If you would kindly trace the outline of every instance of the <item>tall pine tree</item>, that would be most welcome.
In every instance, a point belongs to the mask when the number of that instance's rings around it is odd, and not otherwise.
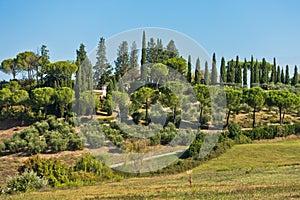
[[[194,83],[195,84],[200,84],[201,82],[200,67],[200,60],[201,59],[197,58],[195,68]]]
[[[109,64],[106,56],[106,52],[105,39],[102,37],[101,37],[97,48],[96,57],[96,63],[94,67],[93,65],[94,75],[93,79],[94,81],[94,86],[95,90],[97,87],[98,89],[103,85],[109,82],[111,73],[112,73],[111,65]]]
[[[232,60],[228,62],[227,65],[227,83],[231,83],[231,84],[235,83],[235,76],[234,61]]]
[[[187,76],[187,80],[190,84],[192,81],[192,72],[191,74],[192,66],[191,61],[191,57],[189,54],[188,59],[188,69]]]
[[[241,67],[239,63],[239,58],[237,55],[235,65],[235,83],[237,83],[240,87],[242,84],[242,76]]]
[[[214,52],[212,62],[212,68],[211,79],[211,83],[212,85],[216,85],[218,81],[217,79],[218,77],[216,65],[216,57]]]
[[[281,72],[281,83],[285,84],[285,80],[284,71],[282,67]]]
[[[147,76],[146,61],[147,57],[146,52],[147,52],[146,43],[146,38],[145,31],[143,31],[142,42],[142,48],[141,63],[141,68],[140,72],[141,74],[141,78],[142,80],[146,80]]]
[[[168,58],[174,58],[179,56],[179,54],[178,50],[175,45],[175,42],[172,40],[170,40],[168,44],[166,49],[167,49]]]
[[[254,79],[255,74],[254,69],[254,59],[252,54],[250,64],[250,87],[252,87],[255,80]]]
[[[298,78],[299,74],[298,76],[298,69],[296,65],[294,69],[294,74],[293,78],[292,85],[294,85],[294,86],[298,84],[299,81],[298,80],[299,76]]]
[[[208,63],[209,62],[205,61],[205,65],[204,80],[206,85],[209,85],[210,84],[209,71],[208,67]]]
[[[247,88],[247,70],[248,70],[247,66],[247,62],[246,57],[243,64],[243,88]]]
[[[139,70],[138,55],[137,46],[135,42],[135,40],[132,44],[131,48],[130,57],[129,75],[131,80],[136,80],[138,78]]]
[[[223,56],[221,60],[220,73],[220,83],[226,83],[227,79],[225,62],[225,58]]]
[[[255,64],[254,65],[254,84],[259,84],[260,76],[259,75],[260,73],[258,61],[256,60]]]
[[[285,84],[289,85],[290,83],[289,69],[289,67],[290,66],[286,65],[286,70],[285,74],[286,72],[285,77]]]
[[[268,70],[265,58],[262,59],[261,69],[260,67],[261,71],[261,76],[260,83],[263,84],[268,83],[269,80],[268,75]]]
[[[277,80],[276,71],[276,59],[274,56],[272,69],[270,81],[272,83],[276,83],[277,82],[276,78]]]
[[[128,71],[130,63],[129,62],[128,44],[127,41],[123,41],[120,45],[117,52],[117,58],[115,62],[115,68],[117,79],[118,82],[120,77],[121,77]]]
[[[276,79],[276,83],[280,83],[281,81],[281,77],[280,66],[277,66]]]

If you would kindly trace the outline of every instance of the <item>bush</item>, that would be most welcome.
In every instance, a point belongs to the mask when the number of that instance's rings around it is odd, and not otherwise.
[[[7,185],[7,193],[24,192],[33,191],[44,187],[48,184],[47,180],[38,176],[37,173],[31,170],[29,171],[27,170],[22,173],[22,174],[15,177],[9,179]]]
[[[229,123],[228,130],[228,136],[229,138],[234,140],[234,139],[238,138],[241,134],[241,129],[239,125],[234,123],[230,124]]]
[[[78,134],[76,133],[74,128],[67,123],[63,121],[59,121],[53,117],[50,117],[47,121],[37,122],[31,126],[24,130],[18,133],[15,133],[11,139],[5,140],[1,150],[7,150],[11,153],[23,152],[31,155],[49,151],[56,152],[67,150],[77,150],[83,148],[82,142]]]

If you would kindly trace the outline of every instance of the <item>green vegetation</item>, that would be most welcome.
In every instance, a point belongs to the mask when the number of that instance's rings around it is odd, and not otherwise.
[[[53,152],[57,152],[67,150],[75,150],[82,149],[83,147],[81,139],[72,126],[70,126],[67,122],[61,121],[57,121],[54,117],[50,118],[46,121],[37,122],[23,131],[14,134],[12,138],[5,140],[2,144],[2,153],[13,153],[22,152],[31,155],[40,153]]]
[[[148,198],[163,199],[171,198],[182,199],[263,199],[277,199],[298,198],[300,185],[299,168],[300,153],[299,146],[299,141],[284,141],[282,142],[256,143],[252,144],[236,145],[224,154],[195,168],[192,172],[193,186],[190,187],[188,181],[188,175],[184,173],[174,175],[127,179],[117,183],[111,183],[105,182],[95,186],[87,186],[66,190],[58,190],[54,192],[52,190],[41,192],[34,192],[7,197],[7,199],[60,199],[64,198],[75,199],[140,199]],[[114,193],[110,192],[112,187],[114,188]]]
[[[32,191],[46,186],[59,187],[78,185],[100,184],[102,193],[94,192],[92,188],[85,188],[93,194],[88,196],[86,190],[81,193],[89,198],[128,198],[132,199],[149,198],[174,198],[179,195],[184,199],[209,198],[210,192],[217,198],[230,198],[234,194],[238,198],[279,198],[298,197],[299,178],[295,178],[300,158],[292,153],[300,152],[294,148],[299,144],[298,140],[291,142],[256,144],[256,140],[275,139],[300,134],[300,93],[298,67],[294,67],[294,76],[290,77],[288,64],[284,69],[276,64],[276,58],[270,63],[264,58],[260,61],[251,56],[250,61],[240,61],[239,56],[227,62],[222,56],[218,75],[216,53],[212,55],[211,70],[207,60],[197,59],[194,67],[190,55],[187,60],[180,55],[174,40],[170,40],[165,47],[160,38],[150,38],[146,42],[146,33],[143,31],[142,40],[141,62],[139,65],[137,44],[134,40],[131,45],[126,41],[122,41],[117,50],[117,58],[113,62],[107,60],[106,53],[105,39],[101,37],[97,49],[95,66],[88,58],[84,44],[80,44],[74,61],[50,62],[49,51],[44,44],[40,49],[40,55],[30,51],[19,52],[14,58],[9,58],[2,61],[0,70],[12,76],[13,80],[0,82],[0,120],[6,121],[12,120],[28,127],[12,134],[0,143],[0,152],[4,160],[14,154],[25,157],[37,154],[61,153],[67,150],[73,151],[88,148],[96,151],[107,144],[108,140],[116,146],[129,153],[143,153],[169,145],[179,148],[186,146],[194,133],[196,137],[181,158],[167,167],[158,171],[145,174],[140,176],[155,176],[151,178],[130,179],[125,182],[109,184],[108,180],[118,181],[122,178],[91,155],[85,155],[72,164],[67,164],[57,159],[47,159],[35,156],[22,161],[19,174],[7,181],[7,187],[3,192],[8,193]],[[196,181],[190,189],[183,174],[161,177],[155,175],[180,173],[201,164],[195,169],[193,177]],[[114,184],[120,192],[114,196],[108,193],[106,182],[110,187]],[[155,158],[156,162],[163,162],[177,156],[173,154]],[[216,135],[220,135],[214,146],[204,146],[206,140],[212,140]],[[135,194],[138,184],[149,186],[149,190]],[[204,129],[220,127],[224,123],[224,130],[214,131]],[[284,169],[288,171],[287,176],[295,180],[283,180]],[[189,88],[183,86],[183,77],[193,87]],[[180,124],[193,124],[193,130],[187,125],[180,129]],[[275,181],[275,175],[269,173],[269,169],[280,177]],[[224,85],[224,95],[218,85]],[[59,190],[57,196],[66,198]],[[195,98],[189,98],[191,93],[195,94]],[[25,78],[18,80],[21,73]],[[248,84],[248,74],[250,74],[250,84]],[[292,196],[284,196],[287,191]],[[270,192],[279,196],[269,196]],[[106,87],[108,91],[99,91]],[[205,63],[202,70],[200,63]],[[251,159],[254,154],[258,159]],[[211,185],[217,189],[212,191]],[[156,184],[155,180],[163,183]]]

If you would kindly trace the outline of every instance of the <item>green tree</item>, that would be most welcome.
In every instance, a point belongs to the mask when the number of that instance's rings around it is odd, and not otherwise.
[[[239,58],[237,55],[235,63],[235,83],[240,86],[242,85],[242,72],[241,67],[239,62]]]
[[[254,59],[252,54],[250,64],[250,87],[252,87],[255,80],[254,78],[255,74],[254,69]]]
[[[289,67],[290,66],[286,65],[285,79],[285,84],[290,85],[290,80],[289,71]]]
[[[81,114],[82,110],[86,110],[86,106],[90,106],[90,111],[93,106],[95,105],[86,105],[92,98],[93,100],[93,93],[91,92],[87,92],[88,90],[92,90],[93,86],[93,82],[92,65],[86,54],[85,47],[82,43],[79,48],[80,49],[76,51],[77,56],[76,60],[76,64],[78,67],[78,69],[76,73],[76,79],[74,88],[75,90],[75,105],[74,110],[77,114]]]
[[[286,81],[285,80],[284,71],[282,67],[281,72],[281,83],[285,84]]]
[[[12,74],[14,80],[15,78],[16,80],[16,77],[19,72],[19,68],[17,64],[17,59],[15,58],[8,58],[10,59],[3,60],[0,67],[0,71],[1,71],[7,74]]]
[[[194,91],[197,97],[197,99],[199,103],[200,112],[199,115],[199,123],[201,127],[202,125],[202,121],[204,108],[209,105],[210,101],[210,99],[208,87],[207,85],[198,84],[194,86]]]
[[[247,88],[247,73],[248,69],[246,57],[243,64],[243,88]]]
[[[40,62],[41,70],[37,73],[37,76],[41,77],[40,78],[40,80],[42,80],[44,75],[44,68],[46,68],[50,63],[49,58],[50,60],[49,51],[50,50],[48,50],[46,45],[42,45],[40,49]]]
[[[272,83],[276,83],[277,82],[276,77],[277,79],[276,72],[276,59],[274,56],[272,69],[270,81]]]
[[[146,46],[146,38],[145,31],[143,31],[142,42],[142,48],[141,63],[141,78],[142,80],[146,80],[147,73],[146,66],[146,61],[147,57],[146,53],[147,55],[146,49],[147,51]]]
[[[150,71],[151,79],[156,82],[156,88],[157,90],[160,82],[161,81],[165,81],[163,80],[167,77],[168,73],[169,70],[167,66],[161,63],[158,63],[154,64],[151,68],[151,73]]]
[[[17,56],[17,62],[18,68],[24,71],[27,71],[28,76],[26,77],[29,79],[34,78],[34,72],[32,71],[36,70],[36,72],[38,72],[38,68],[40,64],[39,61],[39,56],[33,52],[32,52],[24,51],[26,52],[19,53]]]
[[[185,77],[186,77],[187,71],[187,65],[186,60],[182,58],[174,57],[175,58],[171,58],[165,61],[164,64],[167,65],[167,66],[172,68],[178,72]],[[173,77],[175,81],[178,77],[179,78],[176,74],[173,75],[176,77]]]
[[[257,87],[252,87],[254,88],[246,89],[244,91],[244,100],[249,106],[253,108],[253,122],[252,126],[254,129],[256,122],[256,115],[255,117],[256,112],[259,112],[264,104],[265,100],[264,96],[264,92],[261,88]]]
[[[261,71],[261,78],[260,83],[263,84],[267,83],[269,82],[268,73],[268,69],[265,58],[262,59],[261,69],[260,67]]]
[[[210,83],[209,71],[208,67],[208,63],[206,60],[205,64],[204,79],[206,85],[209,85]]]
[[[281,81],[281,75],[280,70],[280,66],[277,66],[277,70],[276,75],[277,76],[276,79],[276,83],[280,83]]]
[[[227,65],[227,83],[235,83],[235,70],[234,66],[233,62],[234,64],[233,60],[232,60],[228,62]]]
[[[227,81],[226,67],[225,64],[226,66],[225,62],[225,58],[223,56],[221,60],[220,75],[220,83],[226,83]]]
[[[260,73],[258,61],[256,60],[255,64],[254,65],[254,84],[259,84],[260,78],[259,73]]]
[[[65,87],[72,87],[72,77],[78,69],[77,65],[70,63],[72,62],[64,61],[59,61],[57,62],[48,64],[42,68],[42,73],[46,75],[44,79],[44,85],[50,87],[56,88]]]
[[[11,106],[11,101],[12,91],[11,93],[10,89],[6,88],[2,88],[0,91],[0,106],[1,110],[0,108],[1,112],[2,110],[5,106],[6,114],[10,113],[9,112],[9,106]]]
[[[211,79],[211,83],[212,85],[216,85],[218,81],[218,75],[216,65],[216,57],[214,52],[212,62],[212,68]]]
[[[110,76],[112,72],[111,66],[108,62],[106,55],[106,51],[105,40],[103,37],[101,37],[97,47],[96,58],[96,63],[94,67],[93,65],[94,74],[93,78],[94,84],[94,88],[100,88],[100,87],[108,82],[109,82]]]
[[[127,94],[128,93],[117,91],[113,91],[112,94],[112,108],[118,111],[118,115],[119,115],[122,122],[127,120],[128,114],[128,110],[129,98]]]
[[[131,47],[130,58],[130,63],[129,67],[130,71],[128,73],[128,77],[129,75],[131,80],[136,80],[138,77],[139,71],[138,54],[137,47],[135,42],[133,42]]]
[[[121,77],[128,71],[130,63],[129,60],[128,45],[127,41],[123,41],[120,45],[117,52],[117,58],[115,62],[115,67],[116,65],[115,72],[116,70],[115,74],[118,76],[116,77]]]
[[[167,48],[166,48],[169,60],[171,58],[175,58],[179,56],[179,53],[177,48],[176,48],[174,40],[170,40],[168,44],[167,43]]]
[[[192,70],[191,57],[189,54],[188,59],[188,69],[187,76],[187,80],[190,84],[192,81],[192,71],[191,73]]]
[[[292,82],[292,85],[294,85],[298,84],[299,80],[298,82],[299,73],[298,75],[298,69],[296,65],[294,69],[294,74]]]
[[[45,114],[47,114],[47,107],[52,104],[54,103],[55,99],[55,91],[53,88],[49,87],[44,87],[42,88],[37,88],[32,91],[32,96],[31,98],[35,106],[37,106],[40,110],[42,106]]]
[[[226,95],[227,109],[228,109],[226,118],[226,122],[225,126],[226,128],[229,124],[229,121],[231,113],[231,112],[236,110],[240,105],[242,94],[242,92],[240,90],[228,89],[226,90],[225,91]]]
[[[60,117],[64,117],[64,114],[66,110],[67,109],[69,104],[72,102],[73,98],[73,90],[71,88],[67,87],[63,87],[61,88],[56,90],[55,93],[55,100],[58,105],[59,105],[60,113]]]
[[[197,58],[195,68],[195,73],[194,84],[200,84],[201,80],[200,69],[200,60],[201,59]]]
[[[150,105],[154,100],[156,95],[156,91],[151,89],[152,88],[144,87],[136,91],[132,94],[132,98],[134,102],[138,102],[145,106],[146,114],[146,118],[145,116],[146,126],[150,125],[149,124],[149,109]]]

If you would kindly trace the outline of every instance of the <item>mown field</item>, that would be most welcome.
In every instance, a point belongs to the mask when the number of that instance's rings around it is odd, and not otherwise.
[[[221,156],[205,163],[194,169],[192,174],[193,180],[193,185],[191,188],[188,182],[189,175],[185,173],[173,175],[125,179],[119,182],[104,182],[94,186],[75,187],[71,188],[54,190],[55,189],[48,189],[24,194],[2,197],[4,199],[20,199],[24,200],[35,199],[125,199],[300,199],[300,139],[289,141],[262,142],[250,144],[236,145]]]

